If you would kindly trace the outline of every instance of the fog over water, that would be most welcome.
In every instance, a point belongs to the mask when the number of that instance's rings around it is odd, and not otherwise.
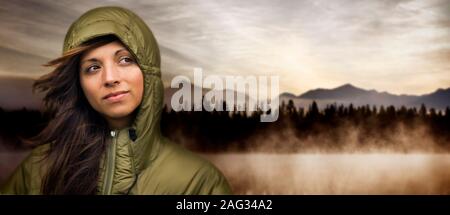
[[[235,194],[450,194],[450,154],[429,154],[425,153],[419,154],[380,153],[330,154],[323,153],[313,154],[274,154],[254,153],[248,154],[231,153],[227,154],[202,154],[211,161],[226,175]]]

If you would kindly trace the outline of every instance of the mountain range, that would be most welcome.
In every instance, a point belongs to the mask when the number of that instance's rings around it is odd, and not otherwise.
[[[305,103],[310,104],[312,100],[318,101],[319,106],[321,106],[334,103],[347,105],[351,103],[356,106],[368,105],[385,106],[392,105],[396,107],[404,106],[407,107],[419,107],[422,103],[429,107],[432,107],[438,109],[445,109],[446,107],[450,107],[450,88],[444,89],[438,89],[431,93],[418,96],[416,95],[397,95],[386,92],[379,92],[375,90],[366,90],[349,84],[345,84],[336,88],[330,89],[318,89],[310,90],[302,94],[297,96],[290,93],[284,93],[280,95],[280,99],[283,101],[293,100],[297,105],[303,106],[300,104]]]

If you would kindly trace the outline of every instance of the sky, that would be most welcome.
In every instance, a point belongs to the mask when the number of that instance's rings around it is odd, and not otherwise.
[[[410,94],[419,95],[434,92],[437,88],[450,88],[450,0],[278,0],[186,0],[118,1],[90,0],[64,1],[28,0],[14,1],[0,0],[0,76],[16,76],[37,77],[50,71],[40,65],[60,55],[65,34],[71,23],[88,10],[99,6],[112,5],[123,6],[135,12],[150,26],[161,48],[163,80],[168,88],[172,78],[177,75],[184,75],[192,78],[194,68],[202,68],[204,75],[277,75],[280,79],[280,92],[299,94],[314,88],[333,88],[348,83],[366,89],[372,89],[398,94]]]

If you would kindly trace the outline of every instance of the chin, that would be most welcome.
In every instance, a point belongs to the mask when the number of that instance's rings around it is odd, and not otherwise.
[[[116,108],[113,110],[105,111],[104,114],[105,115],[110,118],[122,118],[127,116],[131,114],[133,114],[132,113],[134,109],[130,108]]]

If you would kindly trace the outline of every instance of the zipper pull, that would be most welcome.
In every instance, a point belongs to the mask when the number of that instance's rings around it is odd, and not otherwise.
[[[116,135],[116,131],[111,131],[110,133],[111,137],[115,137]]]
[[[130,138],[133,142],[137,139],[136,130],[132,128],[133,129],[129,129],[129,136]]]

